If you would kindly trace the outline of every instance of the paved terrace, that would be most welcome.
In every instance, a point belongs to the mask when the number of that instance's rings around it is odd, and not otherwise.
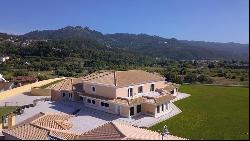
[[[181,113],[181,110],[172,103],[170,105],[171,110],[167,113],[157,118],[147,116],[143,115],[137,116],[131,119],[118,116],[118,115],[111,114],[97,110],[91,108],[85,107],[83,103],[66,101],[55,102],[47,101],[39,101],[35,107],[26,108],[24,109],[24,113],[16,117],[16,123],[18,123],[40,112],[44,112],[63,113],[71,114],[77,110],[77,109],[81,109],[80,110],[74,117],[70,119],[70,123],[71,121],[73,125],[72,130],[76,132],[85,132],[95,128],[108,122],[111,121],[115,120],[125,122],[135,126],[142,127],[149,127],[157,123],[172,117],[177,114]],[[179,93],[178,97],[175,99],[178,100],[191,96],[188,94],[182,93]]]
[[[51,96],[30,96],[29,93],[21,93],[23,94],[19,94],[15,96],[5,98],[5,99],[0,100],[0,108],[1,106],[5,106],[6,103],[6,106],[20,106],[24,105],[33,104],[33,101],[37,99],[44,98],[48,98]]]

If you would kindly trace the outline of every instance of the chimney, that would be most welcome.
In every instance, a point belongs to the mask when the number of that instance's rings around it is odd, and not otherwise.
[[[10,113],[8,116],[8,128],[10,128],[14,126],[15,124],[15,114],[14,113]]]
[[[114,82],[115,86],[117,86],[116,73],[116,71],[114,71]]]

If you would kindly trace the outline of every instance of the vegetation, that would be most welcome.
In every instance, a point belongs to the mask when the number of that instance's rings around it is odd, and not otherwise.
[[[92,30],[87,27],[83,28],[80,26],[72,27],[74,26],[69,26],[56,30],[33,31],[22,36],[22,37],[32,39],[42,40],[46,40],[77,39],[87,39],[94,40],[103,45],[113,48],[119,48],[140,54],[166,59],[195,59],[227,59],[248,60],[249,56],[248,49],[249,51],[249,44],[227,43],[203,42],[201,41],[190,41],[178,40],[174,38],[168,39],[157,36],[152,36],[145,34],[131,34],[123,33],[109,34],[105,35],[98,31]]]
[[[143,34],[136,35],[132,34],[115,34],[103,35],[102,33],[86,28],[69,26],[58,30],[38,31],[31,32],[27,34],[18,36],[4,34],[0,34],[0,55],[8,55],[11,59],[4,63],[0,64],[0,73],[4,75],[5,79],[10,80],[14,77],[19,76],[24,76],[28,75],[34,76],[41,80],[53,78],[60,76],[71,77],[79,77],[97,70],[117,70],[140,69],[157,72],[166,77],[167,81],[178,83],[196,83],[209,84],[214,83],[218,84],[220,80],[225,81],[229,81],[231,86],[231,84],[248,85],[249,61],[231,59],[223,60],[210,60],[214,57],[208,57],[204,60],[196,54],[207,53],[212,52],[204,48],[211,47],[208,43],[203,43],[207,46],[202,49],[194,47],[196,49],[188,50],[192,46],[186,41],[182,41],[175,39],[167,39],[155,36],[151,36]],[[199,42],[191,42],[197,46],[204,46]],[[235,46],[242,48],[242,44],[232,44]],[[230,44],[218,44],[218,46],[223,47]],[[210,44],[217,45],[215,42]],[[238,52],[242,52],[240,48]],[[7,41],[11,39],[12,37],[12,41]],[[165,56],[160,54],[168,55]]]
[[[15,111],[16,107],[14,106],[8,106],[6,107],[0,107],[0,117],[1,117],[6,114],[11,112]],[[0,124],[2,121],[3,120],[0,120]]]
[[[158,130],[162,130],[163,126],[167,125],[169,130],[171,134],[190,139],[205,139],[209,140],[218,139],[231,139],[229,140],[238,139],[249,139],[249,88],[239,87],[229,87],[215,86],[193,85],[182,85],[179,91],[191,94],[191,96],[185,99],[175,102],[175,105],[179,107],[183,112],[179,114],[172,118],[162,122],[150,128],[151,129],[156,131]]]

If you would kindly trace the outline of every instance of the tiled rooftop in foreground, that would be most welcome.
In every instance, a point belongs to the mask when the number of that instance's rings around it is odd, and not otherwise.
[[[112,139],[121,140],[156,140],[161,139],[162,136],[157,132],[152,131],[132,126],[127,123],[118,121],[109,122],[91,130],[83,133],[75,132],[69,129],[72,127],[69,119],[74,116],[66,114],[58,113],[39,113],[18,124],[9,129],[3,129],[3,133],[7,139],[35,140],[47,140],[51,139],[72,140],[104,140],[102,139],[109,140],[114,140]],[[167,135],[163,137],[166,140],[182,140],[185,138],[182,138],[170,135]],[[81,122],[87,122],[86,120]]]

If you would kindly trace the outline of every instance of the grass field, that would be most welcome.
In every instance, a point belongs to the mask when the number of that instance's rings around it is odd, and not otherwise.
[[[210,139],[208,140],[217,139],[249,139],[249,88],[237,87],[210,86],[196,85],[184,85],[180,87],[180,91],[185,92],[191,94],[191,96],[185,99],[175,102],[175,105],[179,107],[183,112],[177,115],[172,118],[155,125],[149,129],[153,130],[161,130],[166,123],[171,134],[190,139]]]
[[[3,115],[11,112],[15,110],[17,108],[14,106],[9,106],[5,107],[0,107],[0,116],[0,120]],[[0,121],[1,124],[2,121],[1,119]]]

